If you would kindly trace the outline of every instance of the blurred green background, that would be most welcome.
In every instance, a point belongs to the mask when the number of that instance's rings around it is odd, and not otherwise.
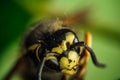
[[[82,10],[87,7],[90,7],[90,13],[88,13],[88,18],[87,16],[88,23],[85,24],[87,25],[78,25],[81,26],[83,27],[78,27],[77,31],[83,38],[83,35],[85,31],[89,31],[92,33],[93,37],[93,46],[92,46],[96,54],[99,61],[104,63],[108,66],[104,69],[100,69],[95,67],[90,59],[88,63],[86,76],[86,80],[116,80],[120,79],[120,1],[118,0],[0,0],[0,80],[4,77],[13,65],[17,59],[19,47],[20,40],[24,32],[30,23],[34,22],[40,19],[46,18],[47,17],[65,15],[69,14],[74,13],[78,10]]]

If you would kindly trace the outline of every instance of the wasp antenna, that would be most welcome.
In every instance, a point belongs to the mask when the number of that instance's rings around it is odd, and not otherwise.
[[[42,61],[43,62],[40,62],[39,70],[38,75],[38,80],[42,80],[41,77],[42,71],[44,66],[45,60],[46,62],[45,56]]]
[[[103,68],[105,67],[105,65],[101,63],[99,63],[93,50],[89,47],[83,42],[77,42],[79,43],[75,43],[73,46],[72,44],[72,48],[78,46],[84,46],[89,52],[91,56],[92,60],[95,65],[95,66]]]
[[[98,61],[94,52],[91,48],[86,45],[85,46],[85,47],[90,53],[92,60],[95,65],[95,66],[104,68],[105,66],[106,68],[106,65],[98,62]]]

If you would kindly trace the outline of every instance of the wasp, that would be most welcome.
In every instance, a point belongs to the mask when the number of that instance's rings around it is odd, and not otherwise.
[[[5,80],[9,80],[11,75],[17,70],[20,75],[23,79],[24,80],[65,80],[83,80],[82,78],[78,76],[78,74],[82,74],[83,64],[82,62],[85,57],[85,50],[87,50],[91,56],[93,63],[95,66],[100,67],[105,67],[105,65],[101,63],[99,63],[96,57],[94,52],[84,41],[80,41],[77,35],[66,23],[63,19],[57,18],[52,19],[50,18],[51,19],[46,19],[38,22],[32,25],[34,27],[31,27],[29,31],[25,34],[22,46],[22,50],[23,54],[18,61],[15,66],[10,72],[6,78],[5,79]],[[82,49],[83,47],[84,49],[84,50]],[[68,75],[69,77],[66,76]]]

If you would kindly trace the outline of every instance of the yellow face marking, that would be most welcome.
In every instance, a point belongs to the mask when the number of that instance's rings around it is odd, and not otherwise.
[[[39,61],[40,61],[39,55],[37,54],[39,54],[38,51],[41,46],[38,46],[36,50],[36,56]]]
[[[68,59],[72,61],[69,63],[69,67],[71,68],[74,67],[74,66],[79,64],[79,58],[80,58],[78,54],[74,51],[70,51],[68,54]]]
[[[66,42],[69,42],[71,46],[71,44],[72,44],[75,37],[76,36],[72,33],[67,33],[66,36]]]
[[[34,44],[27,49],[30,51],[32,51],[36,49],[40,44]]]
[[[67,40],[62,40],[62,42],[58,47],[54,47],[52,50],[52,52],[56,52],[60,54],[63,54],[61,53],[65,50],[67,50],[66,42],[67,44],[67,42],[70,43],[71,46],[75,37],[73,33],[69,32],[68,34],[67,32],[65,39]]]
[[[69,63],[68,59],[66,58],[68,57],[62,57],[60,60],[60,66],[64,68],[68,68],[67,67]],[[70,69],[70,68],[69,67],[69,69]]]
[[[80,59],[79,55],[75,51],[70,51],[68,52],[68,57],[63,57],[60,59],[60,65],[63,68],[62,73],[69,74],[69,75],[72,75],[75,74],[76,71],[74,69],[76,69],[78,67],[78,64],[79,64],[79,59]],[[75,68],[73,69],[73,68]]]
[[[40,59],[38,55],[38,51],[41,46],[41,44],[34,44],[28,48],[29,51],[33,51],[36,50],[36,56],[39,61],[40,61]]]
[[[60,46],[62,50],[63,52],[63,50],[67,50],[66,43],[66,42],[67,41],[63,40]]]
[[[52,59],[57,61],[57,58],[55,56],[49,55],[51,56],[46,56],[46,60],[51,60]]]
[[[56,52],[60,54],[62,54],[63,50],[62,50],[61,46],[59,46],[54,48],[53,47],[52,52]]]
[[[69,75],[67,74],[72,75],[76,73],[73,69],[70,70],[64,69],[61,71],[63,74],[66,74]]]

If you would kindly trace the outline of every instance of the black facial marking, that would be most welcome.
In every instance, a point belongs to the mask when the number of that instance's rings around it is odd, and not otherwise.
[[[70,67],[70,65],[67,66]]]
[[[76,70],[74,67],[73,70]]]
[[[75,64],[75,59],[74,62]]]
[[[70,48],[70,43],[68,41],[66,44],[67,48],[68,51]]]
[[[73,61],[70,59],[68,59],[69,63],[71,63]]]

